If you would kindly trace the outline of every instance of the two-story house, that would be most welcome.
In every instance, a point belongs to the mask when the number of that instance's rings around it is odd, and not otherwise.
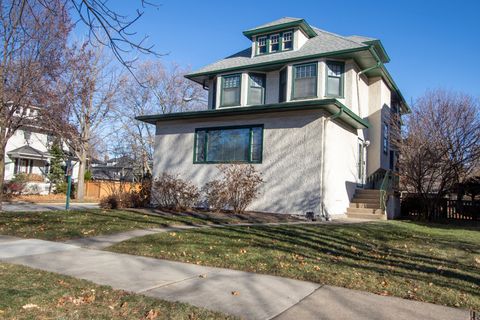
[[[395,201],[388,204],[380,199],[391,182],[390,172],[395,168],[396,151],[390,146],[390,115],[406,113],[410,110],[400,91],[385,67],[389,58],[380,40],[361,36],[341,36],[311,26],[304,19],[283,18],[242,32],[252,43],[248,48],[186,75],[187,78],[200,84],[208,91],[208,110],[170,114],[141,116],[136,119],[156,125],[156,138],[153,171],[154,178],[162,172],[174,172],[200,186],[218,175],[215,164],[232,162],[251,163],[263,174],[264,182],[259,197],[249,209],[253,210],[297,214],[304,214],[309,211],[326,216],[347,213],[352,216],[385,218],[385,206],[393,216]]]
[[[37,118],[42,109],[38,107],[31,106],[24,108],[19,108],[13,116],[25,117],[24,123],[7,142],[5,156],[5,181],[9,181],[16,175],[21,173],[37,177],[27,184],[24,193],[47,194],[51,189],[50,183],[47,177],[50,170],[50,163],[52,156],[49,151],[55,138],[55,133],[45,129],[38,125]],[[72,180],[76,181],[78,177],[78,165],[76,161],[73,162]],[[63,148],[66,155],[69,155],[68,146],[63,142]]]

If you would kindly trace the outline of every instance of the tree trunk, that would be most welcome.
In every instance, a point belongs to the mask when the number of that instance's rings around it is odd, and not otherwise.
[[[82,149],[79,161],[78,184],[77,182],[77,199],[81,201],[85,200],[84,199],[85,193],[85,181],[86,161],[86,150]]]
[[[5,167],[5,144],[2,142],[0,142],[0,212],[2,209],[2,205],[4,194],[3,190],[4,188]]]

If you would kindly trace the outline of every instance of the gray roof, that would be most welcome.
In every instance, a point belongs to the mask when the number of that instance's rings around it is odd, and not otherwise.
[[[7,155],[11,158],[20,158],[39,159],[45,159],[50,157],[50,154],[47,152],[43,152],[32,147],[27,145],[25,145],[20,147],[13,150],[7,152]]]
[[[273,21],[253,28],[245,30],[248,31],[252,31],[258,29],[270,27],[278,25],[296,21],[300,21],[304,19],[301,18],[285,17]]]
[[[346,38],[353,41],[360,43],[364,43],[366,42],[379,40],[375,38],[366,37],[364,36],[353,35],[345,37]]]
[[[336,34],[312,27],[317,34],[317,36],[311,38],[298,50],[282,52],[271,54],[251,57],[251,47],[248,48],[216,62],[206,66],[187,75],[187,77],[193,76],[197,74],[212,73],[226,69],[279,61],[305,57],[313,55],[325,54],[331,52],[363,48],[367,49],[368,45],[359,42]],[[285,19],[294,19],[292,18],[282,18]]]

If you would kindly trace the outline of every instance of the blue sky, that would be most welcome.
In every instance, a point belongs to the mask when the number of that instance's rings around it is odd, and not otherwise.
[[[235,1],[204,1],[152,0],[161,5],[157,8],[146,7],[144,16],[131,30],[150,37],[148,41],[159,52],[168,54],[161,58],[166,63],[174,62],[195,69],[215,61],[249,46],[249,40],[241,34],[243,30],[286,16],[305,18],[310,24],[322,29],[343,35],[362,35],[379,38],[382,42],[391,58],[391,62],[386,65],[408,102],[422,95],[426,90],[439,87],[447,89],[459,90],[480,98],[480,1],[474,0],[448,1],[444,0],[388,1],[301,1],[253,1],[249,0]],[[134,12],[140,2],[134,0],[110,1],[111,6],[117,6],[123,12]]]

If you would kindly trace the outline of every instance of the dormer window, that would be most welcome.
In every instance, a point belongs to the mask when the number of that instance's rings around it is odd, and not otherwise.
[[[258,54],[263,54],[267,53],[267,47],[266,43],[267,37],[263,36],[264,37],[259,37],[257,41],[258,47]]]
[[[279,34],[275,34],[270,36],[270,52],[275,52],[279,51]]]
[[[290,50],[293,48],[293,44],[292,31],[287,31],[289,32],[284,32],[282,36],[283,40],[282,44],[283,46],[283,50]]]

